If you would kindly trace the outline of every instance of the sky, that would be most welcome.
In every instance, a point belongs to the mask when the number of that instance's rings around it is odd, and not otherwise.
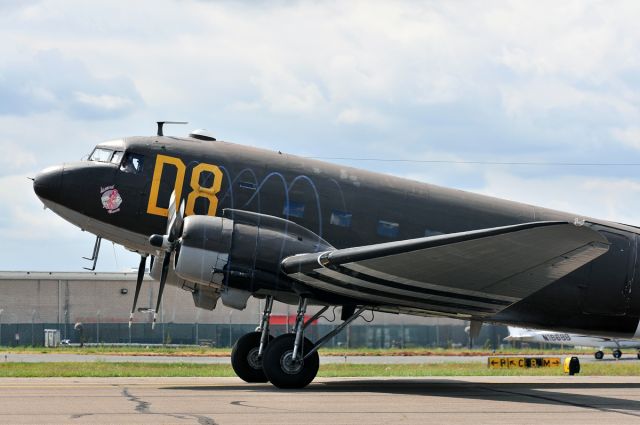
[[[0,270],[80,270],[89,263],[80,258],[91,254],[94,239],[42,207],[28,179],[47,166],[81,159],[100,141],[135,135],[153,135],[157,120],[186,120],[189,126],[167,128],[168,134],[181,135],[204,127],[223,140],[306,156],[346,159],[331,161],[427,182],[640,226],[640,2],[634,1],[307,1],[90,1],[0,1],[0,153]],[[120,247],[104,242],[97,271],[120,271],[136,267],[139,258]]]

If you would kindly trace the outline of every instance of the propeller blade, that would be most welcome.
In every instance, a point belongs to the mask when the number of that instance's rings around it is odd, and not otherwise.
[[[158,296],[152,324],[152,328],[154,330],[157,319],[157,314],[159,310],[166,281],[170,262],[171,257],[171,253],[167,251],[163,259],[160,282]]]
[[[185,205],[183,201],[180,206],[172,217],[170,215],[170,226],[168,230],[168,241],[173,243],[175,241],[181,236],[183,228]]]
[[[169,202],[168,211],[166,232],[165,233],[170,243],[175,239],[172,238],[173,234],[173,229],[175,228],[176,214],[177,210],[176,205],[176,200],[175,191],[172,191]]]
[[[172,191],[170,197],[168,209],[168,221],[167,232],[169,229],[169,223],[176,212],[176,200],[175,191]]]
[[[139,266],[134,297],[133,305],[131,311],[128,324],[130,329],[131,327],[133,318],[137,303],[144,275],[146,264],[147,256],[142,254]]]

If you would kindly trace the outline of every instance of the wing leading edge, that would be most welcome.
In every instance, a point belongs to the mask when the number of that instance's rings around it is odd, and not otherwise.
[[[534,222],[416,239],[292,256],[282,261],[282,270],[293,279],[315,288],[353,298],[363,303],[374,305],[394,305],[454,316],[487,317],[526,297],[605,253],[610,245],[605,237],[586,226],[578,226],[565,222]]]

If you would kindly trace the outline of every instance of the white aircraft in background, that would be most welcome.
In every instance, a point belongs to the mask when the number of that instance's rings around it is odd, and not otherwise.
[[[566,345],[598,348],[594,355],[596,359],[602,359],[604,355],[603,349],[607,348],[612,349],[612,354],[614,358],[619,359],[622,355],[621,349],[626,348],[639,349],[637,356],[640,360],[640,340],[619,339],[566,333],[513,327],[508,327],[509,335],[503,340],[507,341],[537,343],[544,343],[560,345]]]

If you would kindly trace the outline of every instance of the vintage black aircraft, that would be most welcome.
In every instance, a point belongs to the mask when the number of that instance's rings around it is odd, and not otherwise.
[[[637,268],[639,228],[465,192],[275,152],[219,141],[205,131],[195,131],[187,137],[164,137],[162,121],[155,137],[130,137],[98,144],[86,160],[45,169],[35,177],[34,190],[46,207],[82,229],[141,253],[141,260],[131,316],[135,308],[148,257],[152,257],[151,275],[159,281],[157,312],[166,282],[192,292],[196,307],[214,309],[219,298],[225,305],[242,310],[250,296],[266,299],[259,329],[240,338],[233,347],[232,364],[238,376],[248,382],[269,382],[280,388],[301,388],[312,382],[319,368],[318,349],[366,310],[429,316],[444,316],[470,320],[472,334],[478,332],[482,321],[623,338],[640,337],[640,279]],[[294,332],[273,338],[269,332],[269,318],[274,300],[298,306]],[[335,330],[313,342],[304,337],[306,328],[331,306],[340,306],[342,323]],[[304,316],[309,306],[321,307],[313,317]]]

